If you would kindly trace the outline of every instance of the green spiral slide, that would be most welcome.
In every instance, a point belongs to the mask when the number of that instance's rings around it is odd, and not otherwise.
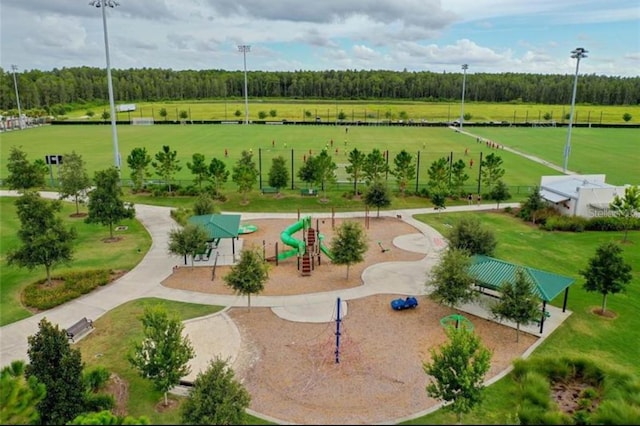
[[[307,216],[294,223],[281,232],[281,239],[283,243],[293,248],[278,254],[278,260],[283,260],[292,256],[297,255],[302,256],[306,250],[305,242],[294,237],[292,235],[301,230],[310,228],[311,224],[311,216]],[[318,237],[320,241],[320,250],[332,260],[333,257],[327,247],[322,244],[323,235],[319,234]]]

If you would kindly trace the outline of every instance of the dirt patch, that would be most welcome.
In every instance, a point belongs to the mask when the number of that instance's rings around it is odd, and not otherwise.
[[[102,242],[107,243],[115,243],[124,240],[124,237],[120,236],[115,236],[113,237],[108,237],[101,239]]]
[[[603,311],[602,308],[598,307],[593,307],[590,312],[601,317],[611,319],[617,318],[617,313],[613,311],[609,310],[607,310]]]
[[[176,399],[171,397],[172,396],[168,396],[167,403],[165,404],[164,396],[161,401],[156,404],[155,409],[156,412],[161,413],[174,410],[178,408],[179,407],[179,403]]]
[[[112,395],[115,402],[114,408],[112,410],[115,415],[120,416],[127,416],[127,404],[129,397],[129,383],[116,374],[112,373],[106,386],[105,393]]]
[[[89,215],[85,212],[78,212],[80,213],[76,213],[70,214],[70,217],[75,218],[83,218]]]
[[[589,412],[593,412],[597,407],[599,403],[599,398],[596,398],[597,394],[593,386],[578,379],[575,379],[569,382],[556,382],[552,384],[552,398],[557,404],[560,410],[564,413],[572,416],[578,411],[583,410]],[[587,397],[588,394],[587,389],[592,389],[593,396]]]

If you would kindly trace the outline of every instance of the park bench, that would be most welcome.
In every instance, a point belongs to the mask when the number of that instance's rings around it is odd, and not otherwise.
[[[318,192],[317,193],[317,189],[309,188],[305,188],[307,189],[301,189],[300,194],[301,192],[301,196],[317,196]]]
[[[85,317],[66,329],[67,336],[73,343],[77,339],[83,336],[94,329],[92,320],[88,319]]]
[[[279,193],[279,189],[278,188],[270,187],[262,187],[261,189],[261,193],[264,194],[274,194]]]

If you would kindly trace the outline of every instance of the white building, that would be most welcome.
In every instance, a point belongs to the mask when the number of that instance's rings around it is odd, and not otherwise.
[[[596,175],[575,175],[541,176],[540,194],[543,199],[556,208],[561,214],[569,216],[578,216],[589,218],[608,215],[609,206],[616,195],[624,196],[626,186],[616,186],[606,183],[604,174]]]

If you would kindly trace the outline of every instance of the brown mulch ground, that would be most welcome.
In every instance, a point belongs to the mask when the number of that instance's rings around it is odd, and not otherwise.
[[[237,375],[252,396],[250,408],[261,414],[297,424],[368,424],[392,421],[434,407],[438,402],[428,397],[425,390],[428,378],[423,370],[423,363],[430,361],[430,351],[447,340],[440,319],[456,311],[433,302],[424,296],[418,297],[419,305],[415,310],[395,311],[390,308],[390,301],[401,295],[386,295],[373,296],[348,302],[348,313],[341,322],[340,344],[336,362],[336,323],[317,324],[294,322],[281,319],[268,308],[232,308],[227,312],[240,329],[242,340],[241,354],[233,365]],[[409,253],[392,245],[393,238],[400,235],[418,233],[416,229],[398,218],[371,218],[366,232],[369,243],[365,261],[350,268],[350,278],[346,280],[346,266],[332,265],[324,255],[310,277],[303,277],[298,273],[296,257],[292,257],[271,268],[269,281],[261,295],[284,295],[336,290],[361,285],[361,273],[367,266],[384,261],[415,261],[423,258],[425,254]],[[484,345],[493,352],[491,369],[486,378],[491,378],[506,368],[538,339],[522,332],[517,343],[515,330],[487,320],[463,313],[473,324]],[[167,287],[218,294],[234,294],[225,286],[222,278],[229,267],[217,267],[216,279],[211,281],[211,267],[181,267],[163,282]],[[265,248],[266,257],[273,254],[281,232],[294,221],[273,219],[247,222],[259,226],[256,233],[243,235],[245,247],[254,245]],[[318,223],[328,247],[333,234],[331,218]],[[382,253],[377,241],[390,250]],[[333,225],[339,226],[340,220],[336,219]],[[355,220],[364,225],[363,218]]]

